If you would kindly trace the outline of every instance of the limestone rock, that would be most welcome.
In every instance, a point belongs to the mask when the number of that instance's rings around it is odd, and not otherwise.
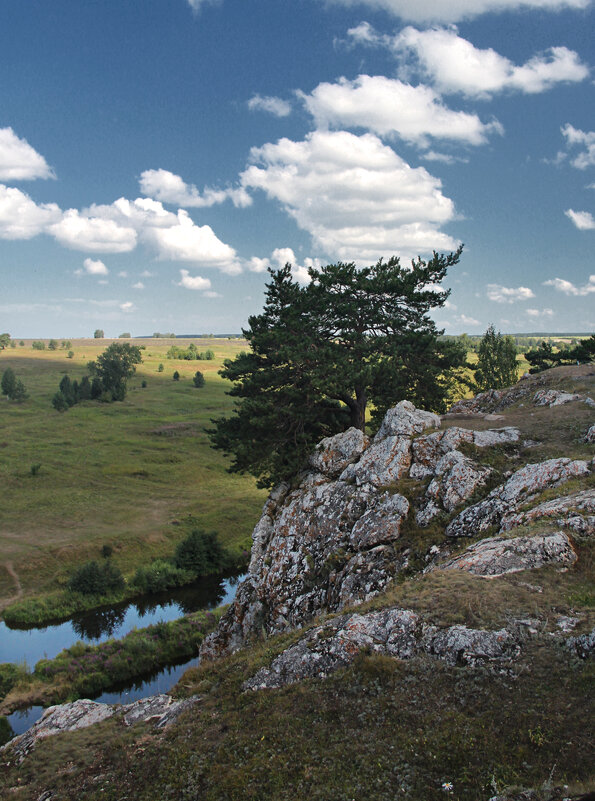
[[[595,425],[594,423],[587,431],[584,437],[584,441],[587,443],[595,443]]]
[[[515,634],[505,629],[496,631],[474,630],[461,625],[443,629],[423,625],[418,615],[410,610],[396,608],[364,614],[343,615],[311,630],[296,644],[287,649],[274,659],[269,667],[262,668],[242,686],[244,690],[257,690],[280,687],[308,678],[324,678],[334,671],[351,663],[360,652],[375,652],[401,659],[409,659],[424,652],[437,657],[451,665],[475,665],[512,659],[521,652]]]
[[[576,400],[580,400],[581,396],[577,394],[572,394],[557,390],[551,389],[541,389],[536,392],[533,398],[534,405],[552,407],[562,405]]]
[[[450,414],[454,414],[469,413],[474,414],[494,411],[504,396],[505,392],[501,390],[490,389],[481,393],[470,399],[463,399],[457,402],[448,410]]]
[[[441,511],[452,512],[473,494],[477,487],[483,485],[492,471],[488,468],[480,467],[472,460],[455,450],[448,453],[437,463],[434,470],[435,476],[427,488],[423,504],[416,514],[416,521],[419,526],[425,526]]]
[[[446,528],[446,535],[452,537],[473,536],[495,525],[499,526],[504,515],[516,510],[522,504],[549,487],[557,486],[573,477],[589,474],[588,462],[581,460],[574,460],[564,457],[525,466],[513,474],[506,483],[496,488],[482,501],[463,510]]]
[[[442,431],[416,438],[412,444],[413,461],[410,471],[410,477],[420,479],[434,475],[436,466],[444,455],[458,448],[461,443],[469,443],[481,448],[519,441],[520,437],[520,432],[517,428],[511,427],[481,431],[474,431],[458,427],[452,427]]]
[[[338,477],[347,466],[358,459],[369,444],[369,440],[361,430],[351,427],[345,432],[323,439],[309,459],[309,465],[317,471],[334,478]]]
[[[441,424],[440,416],[433,413],[417,409],[411,402],[404,400],[388,411],[375,437],[375,442],[389,436],[411,436],[422,432],[429,427],[440,428]]]
[[[569,565],[576,561],[576,555],[568,538],[562,531],[549,534],[542,534],[531,537],[520,537],[514,538],[496,537],[485,539],[473,544],[460,555],[441,565],[432,566],[428,571],[441,570],[460,570],[484,577],[492,577],[514,572],[538,568],[551,563]]]
[[[391,495],[385,491],[356,522],[351,532],[349,541],[350,547],[359,550],[366,549],[384,543],[396,540],[399,536],[402,524],[409,511],[409,502],[405,497],[399,494]]]
[[[411,442],[408,437],[391,435],[379,440],[375,440],[373,445],[365,451],[362,457],[357,463],[348,465],[339,478],[343,481],[354,481],[357,485],[370,484],[376,487],[381,487],[396,483],[407,471],[411,463]]]
[[[567,638],[566,643],[567,647],[577,656],[582,659],[591,658],[595,655],[595,628],[589,633],[575,637]]]
[[[566,527],[584,536],[595,534],[595,489],[588,489],[541,503],[531,509],[519,512],[511,512],[504,515],[501,521],[501,531],[507,531],[522,525],[527,525],[538,520],[552,520],[556,525]]]
[[[441,659],[450,665],[465,665],[474,666],[486,662],[509,660],[519,655],[520,647],[516,639],[512,633],[505,629],[493,631],[470,629],[463,625],[458,625],[436,631],[433,627],[424,634],[423,642],[425,649],[428,653]]]

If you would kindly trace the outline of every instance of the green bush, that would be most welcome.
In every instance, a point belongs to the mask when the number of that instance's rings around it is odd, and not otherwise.
[[[156,593],[167,589],[173,587],[181,586],[189,582],[191,578],[187,570],[182,569],[165,560],[156,560],[148,566],[142,566],[138,568],[131,583],[142,592],[149,593]]]
[[[172,378],[173,378],[174,381],[179,381],[180,379],[180,375],[178,371],[176,370],[173,374]]]
[[[73,359],[75,354],[74,355],[74,351],[70,350],[69,349],[67,356],[68,359]]]
[[[164,371],[164,365],[161,363],[160,363],[157,370],[160,373]]]
[[[196,371],[196,372],[193,378],[193,382],[195,387],[200,388],[204,386],[205,384],[205,380],[204,376],[200,371]]]
[[[36,350],[45,350],[46,346],[44,342],[42,341],[37,340],[32,342],[32,348]]]
[[[58,342],[54,339],[50,339],[48,345],[49,350],[57,350],[58,346]]]
[[[56,411],[61,412],[67,411],[71,407],[67,399],[61,391],[57,391],[54,395],[52,399],[52,405]]]
[[[206,532],[199,529],[193,529],[185,539],[178,544],[175,552],[174,563],[178,568],[190,571],[198,576],[202,576],[223,570],[226,565],[226,554],[218,540],[216,532]]]
[[[121,571],[108,560],[100,565],[93,560],[86,563],[73,572],[68,583],[68,588],[74,592],[78,592],[87,595],[102,595],[120,590],[124,587],[124,580]]]

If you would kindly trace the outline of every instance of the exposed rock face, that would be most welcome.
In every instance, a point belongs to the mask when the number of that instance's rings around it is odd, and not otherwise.
[[[549,534],[544,534],[528,537],[507,538],[503,537],[488,538],[472,545],[462,554],[444,564],[432,566],[428,572],[438,569],[445,570],[462,570],[479,576],[492,577],[514,572],[539,568],[550,563],[569,565],[576,561],[576,555],[568,538],[562,531]]]
[[[595,443],[595,425],[594,423],[587,431],[584,437],[584,441],[588,443]]]
[[[595,627],[590,633],[581,635],[581,636],[569,638],[566,642],[567,647],[577,656],[582,659],[591,658],[595,655]]]
[[[330,673],[349,664],[362,651],[380,653],[402,659],[409,659],[421,653],[433,655],[451,665],[475,665],[488,662],[501,662],[517,656],[520,651],[517,636],[506,629],[495,631],[475,630],[462,626],[454,626],[444,629],[424,625],[418,615],[412,611],[397,608],[364,614],[343,615],[313,629],[297,643],[275,658],[269,668],[262,668],[242,686],[246,691],[280,687],[311,677],[325,677]]]
[[[161,728],[174,722],[182,712],[198,701],[196,697],[175,702],[169,695],[155,695],[125,706],[98,703],[87,699],[81,699],[71,703],[48,707],[39,721],[23,734],[16,737],[4,746],[0,750],[11,749],[19,763],[33,750],[40,739],[75,730],[85,728],[117,715],[121,715],[126,725],[132,725],[137,722],[155,719],[156,726]]]
[[[533,403],[538,406],[546,406],[550,407],[562,405],[579,399],[582,397],[577,394],[572,394],[557,390],[551,389],[543,389],[537,391],[533,398]]]
[[[499,526],[503,517],[517,509],[521,505],[548,487],[557,486],[573,477],[589,474],[588,462],[581,460],[573,460],[564,457],[526,466],[519,470],[504,484],[496,488],[482,501],[463,510],[446,528],[446,535],[452,537],[473,536],[495,525]]]
[[[272,493],[264,508],[262,517],[255,529],[249,576],[238,591],[235,602],[214,633],[204,640],[200,656],[212,657],[235,650],[253,635],[265,631],[268,635],[300,626],[322,611],[338,611],[346,605],[360,602],[382,591],[407,563],[407,556],[394,548],[409,510],[409,503],[406,498],[387,489],[407,473],[411,462],[412,437],[430,427],[440,426],[440,417],[417,409],[405,400],[388,412],[372,444],[354,429],[323,441],[309,462],[314,471],[304,474],[296,490],[282,485]]]
[[[520,512],[511,512],[504,515],[501,521],[501,531],[507,531],[522,525],[527,525],[538,520],[550,520],[560,526],[571,529],[575,532],[584,536],[595,534],[595,488],[582,491],[541,503],[531,509]]]

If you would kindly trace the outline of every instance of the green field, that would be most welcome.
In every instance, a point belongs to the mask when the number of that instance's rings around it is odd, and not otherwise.
[[[224,393],[229,386],[217,374],[223,360],[246,348],[244,340],[193,339],[199,351],[213,350],[216,357],[211,361],[168,360],[165,355],[173,340],[123,340],[147,347],[135,376],[128,383],[128,394],[124,402],[107,404],[88,400],[61,414],[55,411],[50,402],[64,373],[78,380],[86,373],[87,362],[96,358],[112,340],[72,340],[73,359],[68,359],[66,349],[33,351],[30,340],[23,346],[0,351],[0,373],[10,366],[25,385],[31,397],[20,405],[0,398],[0,480],[3,486],[0,513],[0,609],[19,596],[60,589],[75,565],[98,556],[104,543],[113,547],[115,563],[126,573],[160,555],[169,555],[187,530],[180,523],[191,514],[202,528],[217,530],[224,545],[234,551],[250,548],[250,533],[259,516],[266,494],[256,488],[253,478],[227,474],[225,457],[211,449],[206,432],[211,419],[232,409],[232,400]],[[201,390],[194,387],[191,378],[200,369],[207,382]],[[191,340],[177,340],[174,344],[186,347]],[[171,380],[175,369],[180,373],[180,381]],[[32,465],[41,465],[33,476]],[[161,362],[165,371],[157,372]]]

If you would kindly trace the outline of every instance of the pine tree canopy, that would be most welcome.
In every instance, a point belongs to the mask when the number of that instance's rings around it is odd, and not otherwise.
[[[270,272],[263,313],[249,318],[249,328],[243,332],[252,350],[225,362],[220,374],[234,383],[229,393],[238,400],[232,417],[217,419],[210,435],[214,447],[234,456],[231,471],[253,473],[261,486],[270,486],[297,474],[314,445],[322,438],[353,426],[365,430],[367,407],[371,408],[371,427],[377,426],[388,408],[405,398],[426,409],[443,412],[455,385],[462,381],[467,352],[458,342],[443,340],[428,312],[444,305],[450,292],[439,287],[449,268],[458,263],[463,247],[447,255],[434,254],[430,261],[414,260],[409,267],[402,267],[398,256],[361,270],[354,264],[339,263],[309,270],[310,282],[303,287],[293,279],[291,265]]]

